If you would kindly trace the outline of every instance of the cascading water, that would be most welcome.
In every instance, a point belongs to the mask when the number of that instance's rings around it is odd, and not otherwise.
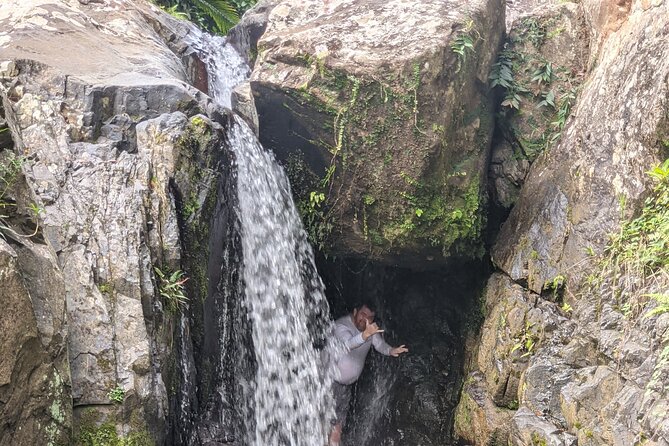
[[[251,320],[257,367],[255,386],[255,431],[250,445],[301,445],[310,446],[323,444],[327,434],[326,417],[330,398],[328,385],[324,385],[326,378],[309,324],[309,319],[325,313],[321,310],[327,305],[320,284],[305,283],[304,264],[313,261],[304,230],[292,200],[287,178],[272,156],[260,146],[252,132],[239,118],[231,130],[230,141],[237,154],[238,191],[244,261],[245,303]]]
[[[262,148],[255,136],[243,120],[235,117],[229,129],[229,138],[235,161],[238,197],[236,210],[240,227],[242,254],[241,274],[243,283],[243,301],[252,337],[255,377],[238,377],[246,407],[238,408],[239,416],[243,418],[246,434],[243,444],[259,446],[281,445],[318,446],[325,444],[333,411],[330,392],[331,374],[323,362],[317,345],[322,342],[330,325],[328,308],[321,280],[317,274],[312,250],[292,199],[288,179],[272,154]],[[214,51],[205,49],[209,71],[210,93],[221,105],[230,107],[230,94],[235,85],[245,79],[249,71],[240,56],[220,41],[213,45]]]
[[[227,108],[231,108],[231,94],[233,89],[239,84],[248,78],[250,70],[244,60],[232,46],[227,44],[225,37],[219,36],[212,36],[207,34],[201,33],[193,44],[194,47],[199,49],[206,58],[207,70],[209,77],[208,87],[210,96],[216,100],[219,104]]]

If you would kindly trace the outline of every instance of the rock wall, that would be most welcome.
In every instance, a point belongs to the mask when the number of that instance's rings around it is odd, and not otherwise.
[[[564,2],[553,5],[547,5],[522,13],[515,9],[515,19],[508,29],[504,48],[489,76],[490,86],[500,93],[501,105],[496,122],[496,132],[489,171],[492,204],[507,210],[515,204],[531,164],[542,152],[550,149],[559,139],[572,110],[588,64],[589,42],[585,16],[582,7],[575,3]]]
[[[249,85],[258,114],[260,140],[285,163],[306,225],[315,244],[334,253],[351,254],[409,266],[439,264],[452,255],[472,256],[482,252],[481,231],[484,225],[485,171],[493,120],[492,102],[487,93],[486,80],[502,39],[504,9],[501,1],[482,1],[463,3],[438,1],[418,4],[369,0],[362,2],[340,1],[282,1],[269,12],[265,33],[257,44],[258,55]]]
[[[666,314],[647,314],[656,304],[649,294],[667,292],[666,264],[657,263],[641,268],[632,268],[629,262],[642,262],[636,254],[645,252],[639,244],[625,258],[620,253],[633,226],[631,221],[663,208],[661,192],[646,172],[669,156],[666,145],[667,119],[669,108],[669,46],[668,41],[669,5],[664,1],[606,2],[588,1],[576,5],[588,24],[590,66],[579,93],[577,104],[558,141],[532,165],[516,204],[502,228],[491,254],[499,272],[489,279],[486,296],[486,318],[461,398],[456,426],[460,436],[475,444],[626,445],[638,444],[669,445],[666,389],[657,383],[666,375]],[[637,231],[657,231],[647,227]]]
[[[0,95],[4,104],[2,124],[11,130],[11,144],[2,144],[3,170],[13,162],[18,163],[18,178],[0,198],[12,211],[1,218],[2,296],[10,311],[3,314],[3,358],[0,405],[3,423],[0,429],[0,444],[81,444],[121,438],[138,445],[171,442],[170,400],[185,381],[175,345],[184,331],[178,322],[187,306],[164,297],[166,284],[155,270],[168,274],[183,269],[188,279],[185,295],[200,302],[207,297],[208,236],[213,212],[221,195],[221,180],[226,164],[225,137],[229,116],[192,84],[206,90],[206,70],[188,43],[200,38],[198,30],[184,22],[177,21],[148,3],[114,0],[103,2],[36,0],[4,2],[0,15]]]
[[[0,300],[3,305],[3,315],[0,319],[0,354],[3,359],[0,368],[0,413],[3,423],[0,433],[0,444],[7,445],[40,444],[65,444],[70,440],[72,421],[72,408],[70,394],[71,384],[66,342],[68,334],[65,307],[65,291],[64,276],[56,264],[54,253],[50,247],[37,241],[23,240],[19,243],[0,239]]]

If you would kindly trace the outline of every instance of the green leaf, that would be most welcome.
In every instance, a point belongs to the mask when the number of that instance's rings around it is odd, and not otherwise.
[[[229,1],[223,0],[192,0],[199,10],[200,10],[214,21],[218,29],[218,31],[224,34],[228,32],[239,20],[239,16],[236,9]]]

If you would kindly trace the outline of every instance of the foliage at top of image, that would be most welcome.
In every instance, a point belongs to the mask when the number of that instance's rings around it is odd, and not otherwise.
[[[154,0],[156,4],[170,14],[180,19],[191,21],[203,29],[216,34],[226,34],[232,27],[238,23],[240,18],[244,12],[254,6],[257,0]]]
[[[553,18],[541,21],[532,18],[522,21],[517,31],[506,43],[491,71],[488,79],[491,90],[497,88],[502,97],[499,115],[499,124],[512,134],[522,156],[532,161],[541,153],[547,150],[559,140],[576,100],[581,79],[570,67],[560,66],[551,59],[551,55],[542,53],[541,48],[545,42],[559,35],[564,29]]]

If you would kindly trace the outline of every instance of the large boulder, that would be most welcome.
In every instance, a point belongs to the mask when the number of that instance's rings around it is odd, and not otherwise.
[[[359,2],[332,0],[327,2],[287,0],[276,5],[269,14],[265,32],[258,44],[258,54],[250,84],[258,114],[261,142],[273,150],[285,164],[306,225],[314,242],[334,253],[366,257],[415,267],[440,262],[454,254],[469,256],[481,254],[481,231],[484,225],[486,164],[494,112],[487,93],[487,78],[501,42],[504,26],[504,3],[498,0],[479,0],[472,2],[428,1],[416,2],[371,0]]]
[[[507,276],[497,273],[489,279],[483,298],[485,319],[469,376],[456,412],[456,434],[461,438],[480,444],[489,444],[494,441],[504,444],[511,439],[511,418],[528,394],[541,389],[554,392],[555,396],[544,397],[541,401],[554,403],[540,407],[530,408],[541,413],[559,410],[559,390],[553,390],[552,383],[564,382],[569,373],[557,365],[541,369],[541,374],[528,375],[528,366],[534,362],[535,355],[542,349],[561,345],[574,328],[574,324],[552,304],[511,281]],[[475,420],[474,424],[466,421]]]

